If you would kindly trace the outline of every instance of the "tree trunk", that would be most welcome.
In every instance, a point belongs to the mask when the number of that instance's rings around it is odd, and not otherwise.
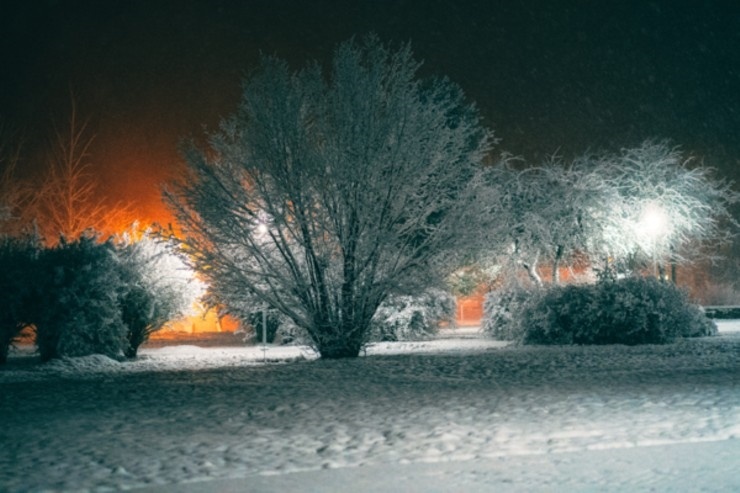
[[[323,336],[314,338],[314,342],[320,355],[321,359],[330,359],[351,358],[358,357],[364,345],[364,337],[356,336],[352,337],[342,333],[342,329],[329,329]],[[356,331],[364,336],[365,331]]]
[[[138,350],[138,346],[136,347],[129,345],[128,345],[124,352],[124,356],[129,359],[135,359],[137,356]]]
[[[520,262],[526,271],[531,281],[538,287],[542,286],[542,280],[537,271],[538,256],[535,256],[534,260],[530,263],[524,262]]]
[[[129,329],[127,334],[124,352],[124,356],[130,359],[136,358],[138,353],[138,349],[143,343],[147,341],[150,335],[153,331],[151,326],[142,326],[132,322],[128,324]]]
[[[334,359],[358,357],[364,345],[367,332],[370,328],[369,319],[365,322],[344,318],[341,314],[334,318],[325,317],[319,313],[312,318],[312,326],[306,328],[315,348],[322,359]],[[357,311],[355,306],[353,311]]]
[[[552,271],[552,283],[556,285],[560,283],[560,279],[559,266],[562,258],[563,250],[562,246],[558,246],[556,250],[555,256],[553,260]]]
[[[665,282],[667,278],[665,269],[665,265],[661,263],[658,263],[657,267],[658,271],[658,277],[661,282]]]
[[[675,251],[674,247],[671,247],[671,258],[670,262],[671,276],[671,280],[674,285],[678,284],[677,283],[677,263],[675,259]]]

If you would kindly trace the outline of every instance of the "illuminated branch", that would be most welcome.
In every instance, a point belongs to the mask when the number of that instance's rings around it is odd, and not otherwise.
[[[67,130],[56,129],[49,154],[47,172],[39,194],[40,198],[38,218],[39,226],[47,242],[52,244],[56,243],[61,235],[69,239],[77,238],[86,230],[90,228],[112,234],[123,226],[132,222],[131,206],[124,205],[109,206],[96,196],[97,186],[91,170],[92,166],[89,151],[95,136],[87,136],[88,121],[79,122],[76,105],[73,99]]]
[[[624,150],[618,155],[605,156],[603,172],[614,194],[606,204],[613,212],[605,218],[605,229],[612,232],[601,240],[603,248],[618,258],[627,255],[641,255],[655,261],[682,264],[714,257],[719,246],[729,241],[736,234],[738,224],[729,209],[740,197],[727,181],[716,178],[713,169],[701,165],[668,143],[647,141],[640,147]]]
[[[538,258],[551,261],[553,282],[557,282],[560,265],[587,256],[595,267],[605,259],[613,265],[621,263],[620,269],[634,269],[651,262],[657,270],[664,270],[662,263],[682,264],[716,255],[717,246],[727,242],[736,234],[738,224],[729,210],[739,197],[728,182],[715,178],[712,169],[697,164],[667,143],[647,141],[639,147],[623,150],[619,153],[586,154],[567,164],[555,157],[541,166],[518,170],[509,159],[489,170],[487,179],[501,194],[486,201],[496,240],[484,247],[489,257],[509,256],[526,269],[534,282],[541,283],[535,267]]]

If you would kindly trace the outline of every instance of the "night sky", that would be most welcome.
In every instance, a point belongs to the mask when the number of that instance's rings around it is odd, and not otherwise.
[[[460,84],[501,140],[499,148],[535,161],[557,151],[567,157],[591,149],[617,150],[649,138],[669,138],[732,178],[740,179],[740,3],[733,1],[517,1],[361,0],[127,1],[34,1],[0,0],[0,119],[23,134],[28,175],[43,162],[38,156],[54,122],[64,122],[68,115],[71,91],[95,136],[92,159],[103,190],[111,200],[135,200],[143,220],[164,220],[159,191],[161,182],[177,175],[181,165],[177,149],[180,138],[198,137],[235,109],[243,76],[255,67],[260,52],[284,57],[298,66],[308,59],[328,60],[336,43],[372,31],[388,42],[411,42],[416,57],[424,60],[423,75],[445,75]]]

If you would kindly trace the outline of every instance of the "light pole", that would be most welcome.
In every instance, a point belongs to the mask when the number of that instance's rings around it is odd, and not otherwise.
[[[263,363],[266,363],[267,341],[267,313],[268,307],[267,303],[264,303],[262,309],[262,343],[263,359]]]
[[[670,233],[669,219],[663,207],[654,202],[649,202],[643,206],[641,214],[637,224],[637,231],[639,236],[648,240],[648,245],[643,245],[643,249],[649,250],[652,258],[654,276],[661,278],[657,265],[658,243],[659,239],[664,238]]]
[[[268,304],[263,302],[262,307],[262,340],[263,362],[266,363],[267,341],[267,316]],[[268,232],[268,227],[266,223],[266,214],[260,212],[256,230],[257,232],[257,236],[260,240],[264,239]]]

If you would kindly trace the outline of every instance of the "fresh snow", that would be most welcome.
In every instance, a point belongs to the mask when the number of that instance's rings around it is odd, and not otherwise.
[[[323,361],[305,347],[240,347],[206,348],[183,346],[142,349],[136,362],[119,362],[99,355],[38,364],[25,347],[12,353],[9,363],[0,372],[0,491],[102,491],[143,488],[151,492],[267,491],[740,491],[740,321],[719,321],[720,335],[662,346],[522,347],[485,339],[452,337],[431,341],[375,344],[359,359]]]

